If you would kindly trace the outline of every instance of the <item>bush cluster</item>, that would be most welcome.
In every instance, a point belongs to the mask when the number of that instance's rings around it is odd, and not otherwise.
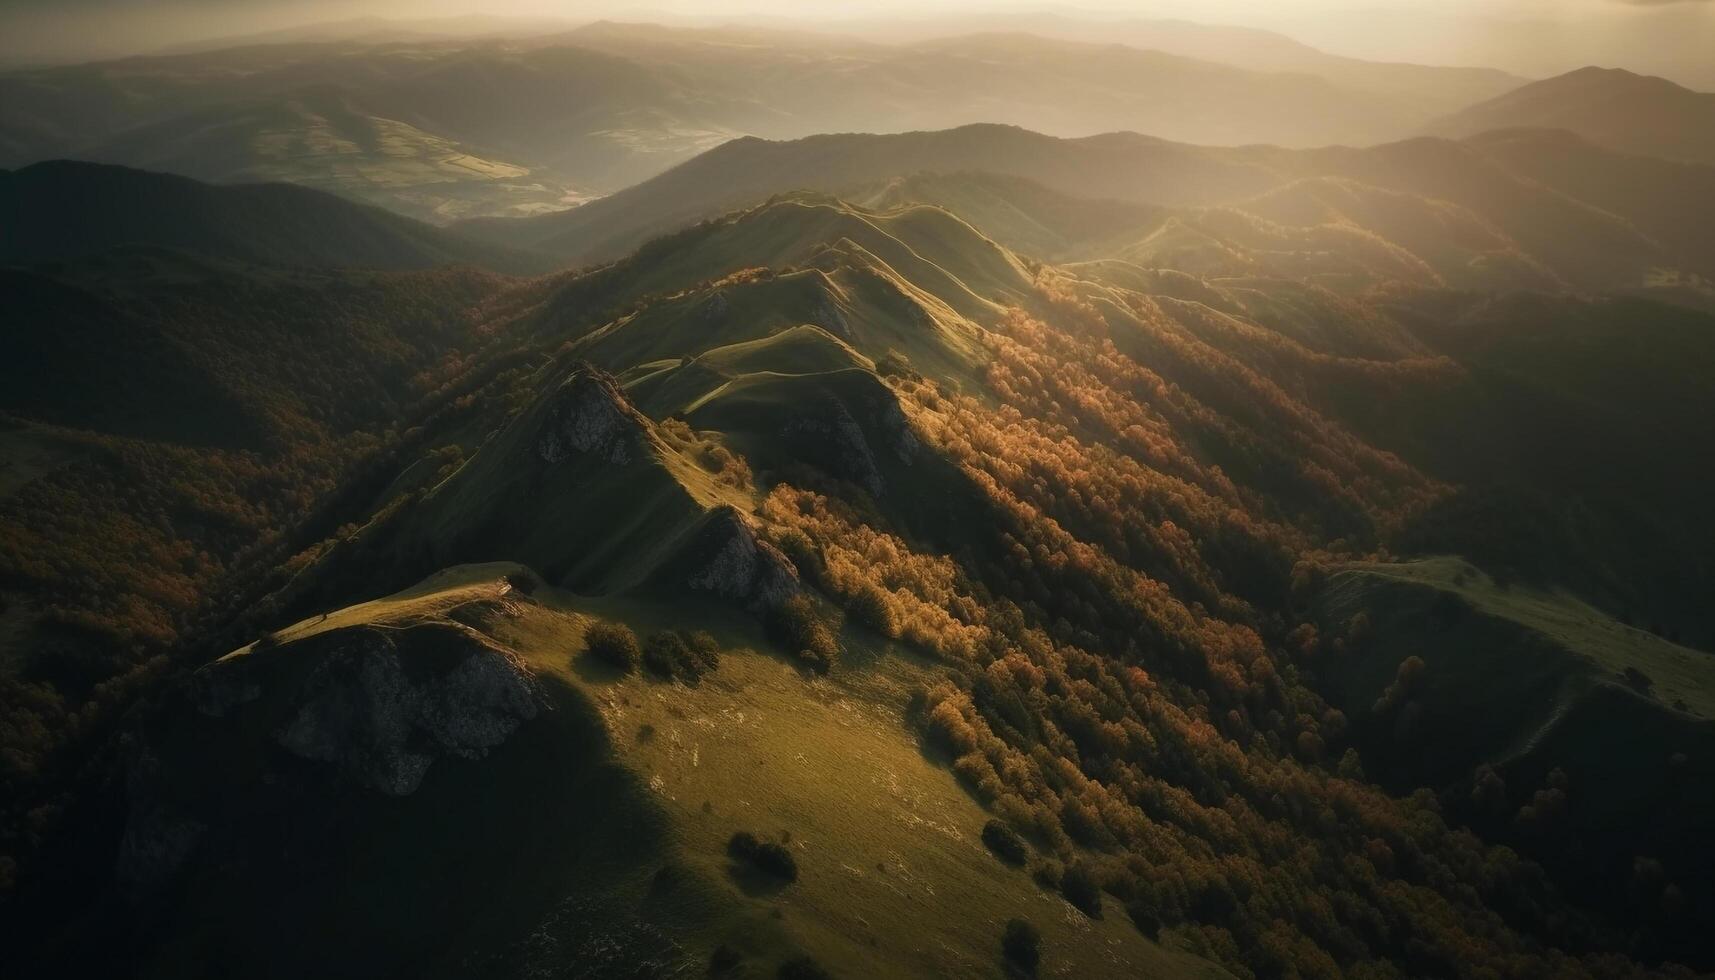
[[[818,673],[828,674],[837,658],[838,648],[833,631],[817,612],[814,602],[807,596],[800,594],[791,597],[774,607],[768,616],[768,630],[771,638],[791,652],[802,662]]]
[[[1025,841],[1015,832],[999,820],[991,819],[985,825],[982,831],[982,840],[990,850],[1008,862],[1017,865],[1023,865],[1028,857],[1028,851]]]
[[[586,649],[590,655],[627,673],[635,672],[642,661],[642,654],[636,634],[629,628],[621,624],[601,622],[591,626],[585,633]]]
[[[665,678],[677,678],[693,684],[700,680],[702,676],[716,669],[719,664],[719,646],[712,636],[704,631],[684,632],[664,629],[650,636],[643,649],[642,664],[652,673]]]
[[[728,852],[731,857],[749,864],[773,876],[788,882],[796,881],[798,876],[796,861],[789,850],[784,845],[771,841],[764,841],[748,831],[735,832],[729,841]]]

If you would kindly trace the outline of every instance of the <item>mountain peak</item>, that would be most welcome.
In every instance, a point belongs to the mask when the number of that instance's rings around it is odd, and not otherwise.
[[[1590,66],[1530,84],[1434,122],[1426,131],[1439,135],[1461,138],[1501,129],[1565,129],[1599,145],[1626,152],[1694,162],[1715,163],[1715,95],[1692,91],[1664,78],[1638,74],[1624,69]]]

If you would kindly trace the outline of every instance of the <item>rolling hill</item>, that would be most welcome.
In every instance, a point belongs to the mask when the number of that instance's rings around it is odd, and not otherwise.
[[[282,269],[162,250],[129,250],[6,275],[0,294],[28,328],[1,438],[33,449],[0,500],[0,584],[23,641],[0,680],[8,973],[532,975],[557,973],[948,976],[1005,974],[1008,920],[1028,919],[1041,934],[1041,973],[1086,976],[1681,975],[1715,965],[1701,922],[1715,909],[1703,776],[1711,737],[1708,462],[1715,318],[1605,288],[1630,282],[1657,243],[1624,219],[1519,175],[1477,142],[1420,140],[1363,151],[1208,150],[1126,135],[1069,142],[988,126],[945,133],[730,144],[594,212],[612,261],[528,281],[451,269],[401,273]],[[216,400],[241,431],[201,434],[194,406]],[[971,173],[977,153],[1031,172]],[[1146,204],[1152,180],[1189,198]],[[1067,251],[1021,256],[1011,239]]]
[[[125,246],[151,246],[187,250],[227,260],[282,266],[352,267],[391,270],[425,269],[443,265],[470,265],[503,272],[540,273],[552,267],[551,260],[483,243],[372,207],[350,203],[332,195],[284,184],[216,186],[177,176],[95,164],[54,161],[0,174],[0,264],[22,265],[78,258]]]
[[[571,264],[609,261],[657,234],[801,187],[864,201],[944,204],[1012,247],[1052,259],[1123,256],[1148,265],[1212,276],[1270,275],[1362,284],[1393,278],[1475,288],[1644,290],[1708,307],[1707,280],[1715,271],[1702,201],[1715,200],[1715,169],[1620,155],[1574,139],[1564,153],[1553,140],[1484,137],[1462,142],[1420,139],[1364,149],[1202,148],[1126,133],[1067,140],[1009,127],[979,125],[944,131],[887,135],[845,134],[791,141],[735,140],[638,186],[567,211],[523,219],[476,220],[456,227],[473,237],[559,255]],[[892,185],[900,174],[916,181],[908,188]]]
[[[1568,130],[1592,142],[1620,152],[1702,164],[1715,164],[1715,94],[1693,91],[1665,79],[1635,74],[1626,70],[1589,67],[1527,85],[1469,107],[1433,123],[1426,132],[1459,138],[1496,130],[1531,128]]]
[[[523,243],[580,261],[602,261],[615,257],[672,228],[757,203],[773,194],[802,188],[833,193],[916,172],[985,171],[1026,178],[1063,193],[1167,205],[1209,203],[1257,194],[1281,182],[1267,151],[1221,151],[1179,144],[1127,132],[1065,140],[1014,127],[980,124],[951,130],[883,135],[859,134],[821,135],[793,141],[733,140],[662,175],[584,207],[518,220],[475,220],[458,226],[462,232],[496,241]]]
[[[1315,76],[1354,91],[1383,96],[1406,111],[1450,112],[1501,94],[1520,85],[1522,79],[1494,69],[1441,66],[1371,61],[1329,54],[1278,32],[1254,28],[1179,20],[1089,16],[1071,12],[996,12],[984,20],[988,29],[1090,43],[1117,44],[1265,72]],[[965,28],[958,20],[926,18],[903,22],[881,22],[867,28],[877,36],[922,39],[959,35]]]

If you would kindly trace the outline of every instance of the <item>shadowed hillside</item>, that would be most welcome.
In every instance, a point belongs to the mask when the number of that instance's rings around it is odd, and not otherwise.
[[[287,266],[336,266],[400,270],[459,264],[513,273],[541,273],[551,267],[550,260],[474,241],[376,208],[353,204],[328,194],[286,185],[213,186],[174,176],[93,164],[55,161],[0,174],[0,264],[27,264],[86,256],[119,246],[146,245],[182,249],[245,262]]]

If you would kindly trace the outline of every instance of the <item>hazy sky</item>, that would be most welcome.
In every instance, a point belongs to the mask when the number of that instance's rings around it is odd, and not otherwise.
[[[1083,0],[1068,5],[1029,0],[409,0],[0,0],[0,58],[10,63],[50,62],[144,52],[174,44],[361,16],[418,17],[473,13],[586,20],[604,17],[649,20],[790,18],[857,19],[969,16],[971,30],[983,29],[983,11],[1082,11],[1105,16],[1168,17],[1216,23],[1237,23],[1277,30],[1324,49],[1364,58],[1455,64],[1487,64],[1530,75],[1545,75],[1592,63],[1663,74],[1699,88],[1715,89],[1715,3],[1710,0],[1128,0]]]

